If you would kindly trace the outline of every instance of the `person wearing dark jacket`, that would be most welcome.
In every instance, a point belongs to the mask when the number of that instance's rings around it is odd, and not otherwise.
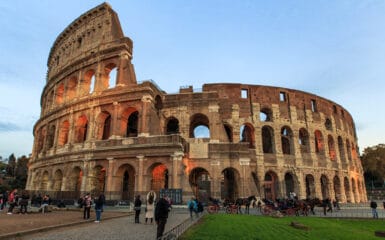
[[[142,202],[140,198],[140,195],[137,195],[135,199],[134,205],[135,215],[135,223],[140,223],[139,221],[139,217],[140,215]]]
[[[103,210],[103,207],[105,203],[105,197],[103,193],[101,193],[98,198],[95,199],[95,206],[96,218],[95,222],[98,223],[100,222],[101,218],[101,214]]]
[[[24,214],[27,213],[27,208],[29,199],[29,195],[27,191],[25,190],[23,190],[21,197],[21,199],[19,203],[20,207],[20,213]]]
[[[165,227],[166,221],[167,223],[168,214],[170,209],[170,205],[168,201],[166,200],[166,196],[160,198],[156,205],[155,212],[155,220],[157,224],[157,239],[160,239],[163,234]]]

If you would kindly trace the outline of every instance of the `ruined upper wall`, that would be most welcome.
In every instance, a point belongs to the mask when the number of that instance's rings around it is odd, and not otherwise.
[[[48,68],[47,81],[50,81],[52,77],[73,63],[84,58],[90,57],[96,53],[100,53],[107,49],[116,47],[114,45],[120,44],[125,44],[130,56],[132,56],[132,40],[124,36],[117,14],[112,9],[110,5],[106,3],[103,3],[98,6],[86,12],[75,20],[59,35],[51,48],[47,64]]]

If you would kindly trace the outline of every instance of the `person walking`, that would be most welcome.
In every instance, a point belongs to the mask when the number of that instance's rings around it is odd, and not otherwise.
[[[7,190],[8,191],[4,191],[2,197],[1,210],[5,209],[3,208],[6,207],[7,204],[9,191]]]
[[[103,207],[105,203],[105,197],[103,193],[101,193],[98,198],[95,198],[95,208],[96,218],[95,223],[99,223],[101,219],[101,214],[103,211]]]
[[[170,205],[168,201],[167,200],[167,196],[162,196],[164,197],[160,198],[156,205],[155,210],[155,219],[157,226],[157,239],[161,239],[162,236],[164,232],[165,226],[167,222],[168,214],[170,209]]]
[[[84,201],[83,199],[84,205],[83,217],[86,221],[87,220],[90,218],[90,211],[92,203],[91,197],[88,192],[84,197]]]
[[[9,195],[8,197],[8,201],[10,206],[8,210],[7,214],[13,214],[13,210],[16,205],[17,207],[18,202],[18,198],[17,189],[14,189]]]
[[[20,203],[20,213],[22,214],[26,214],[27,212],[27,208],[28,204],[29,196],[28,192],[25,190],[23,190],[22,193]]]
[[[373,200],[371,200],[370,205],[372,212],[373,218],[378,219],[377,207],[377,203]]]
[[[192,197],[187,204],[189,211],[190,215],[190,219],[193,219],[193,212],[196,212],[197,214],[197,205],[195,200],[194,197]]]
[[[147,224],[148,219],[150,219],[150,223],[152,224],[153,223],[154,213],[155,197],[155,193],[152,191],[150,191],[147,196],[147,202],[145,210],[145,223]]]
[[[135,199],[134,205],[135,215],[135,223],[140,223],[139,221],[139,217],[140,215],[142,202],[140,198],[140,195],[137,195]]]

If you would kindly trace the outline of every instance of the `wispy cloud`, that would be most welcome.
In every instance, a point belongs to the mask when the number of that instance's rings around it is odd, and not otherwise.
[[[22,127],[12,123],[8,122],[0,122],[0,132],[9,132],[20,131],[24,129]]]

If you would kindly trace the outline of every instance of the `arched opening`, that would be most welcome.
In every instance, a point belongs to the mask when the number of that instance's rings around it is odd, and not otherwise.
[[[262,108],[260,111],[260,121],[263,122],[271,122],[272,120],[272,112],[270,108]]]
[[[55,125],[50,125],[47,138],[47,147],[48,149],[52,148],[54,144],[55,134],[56,129]]]
[[[112,64],[108,64],[105,68],[105,73],[107,77],[108,81],[108,88],[112,88],[116,87],[117,77],[117,68],[115,64],[111,63]]]
[[[334,145],[334,140],[332,136],[330,135],[328,135],[328,144],[329,152],[329,156],[331,160],[336,160],[336,153]]]
[[[77,83],[77,78],[75,77],[73,77],[69,79],[67,83],[67,88],[66,97],[68,101],[69,99],[69,101],[75,98],[76,97]]]
[[[80,143],[85,142],[87,138],[87,134],[88,122],[87,118],[85,115],[81,115],[77,120],[76,122],[75,135],[75,143]]]
[[[264,198],[270,200],[275,200],[277,197],[278,199],[279,187],[279,182],[277,174],[274,172],[270,171],[266,173],[264,179]]]
[[[121,184],[117,190],[117,191],[121,191],[121,198],[126,201],[128,200],[133,201],[135,192],[134,193],[135,187],[135,170],[132,166],[128,164],[123,164],[125,165],[120,166],[117,172],[117,176],[121,179]]]
[[[64,100],[64,83],[60,83],[57,87],[56,90],[55,103],[58,105],[62,104]]]
[[[352,150],[351,149],[349,140],[347,138],[346,143],[346,150],[348,154],[348,158],[349,162],[352,162],[352,155],[351,154]]]
[[[102,111],[99,115],[97,119],[97,139],[100,140],[105,140],[109,139],[111,132],[111,117],[110,113],[106,111]]]
[[[224,124],[224,127],[228,141],[229,142],[233,142],[233,130],[232,126],[228,124]]]
[[[192,138],[210,138],[209,119],[205,115],[198,113],[199,114],[195,114],[191,117],[190,124],[190,128],[189,137]]]
[[[235,202],[236,199],[239,198],[239,188],[238,184],[240,181],[240,176],[236,169],[232,168],[227,168],[222,171],[221,192],[221,198],[224,199],[228,200],[231,202]]]
[[[345,195],[347,202],[352,202],[350,191],[350,186],[349,181],[347,177],[344,177],[344,183]]]
[[[131,113],[128,118],[127,123],[127,127],[126,136],[129,137],[137,137],[138,135],[138,118],[139,114],[138,111],[134,111],[136,112]]]
[[[240,129],[241,137],[240,135],[241,142],[244,142],[249,143],[249,148],[255,148],[255,142],[254,129],[251,124],[247,123],[243,125],[242,125]]]
[[[321,132],[318,130],[316,130],[314,134],[315,134],[315,149],[316,153],[323,153],[324,149],[323,137]]]
[[[207,170],[203,168],[193,168],[189,175],[189,182],[193,192],[194,196],[202,202],[208,202],[208,200],[211,195],[211,179]]]
[[[178,119],[174,118],[175,117],[170,117],[167,122],[166,127],[166,133],[167,135],[174,134],[178,134],[179,132],[179,123]]]
[[[331,120],[328,118],[326,118],[325,123],[325,128],[330,131],[334,130],[333,129]]]
[[[316,194],[315,188],[315,184],[314,177],[312,175],[308,174],[305,178],[306,186],[306,197],[307,199],[311,199],[315,198]]]
[[[286,173],[284,178],[285,178],[286,195],[288,197],[290,197],[290,193],[293,192],[295,192],[295,184],[293,176],[291,173]]]
[[[308,132],[305,128],[301,128],[299,131],[299,142],[301,153],[309,153],[310,151],[309,136]]]
[[[79,167],[75,167],[72,171],[70,175],[70,176],[67,187],[68,187],[67,189],[73,193],[73,196],[75,199],[80,197],[80,193],[82,180],[83,176],[83,172]]]
[[[322,198],[325,199],[329,197],[329,189],[328,184],[329,182],[327,176],[323,175],[322,175],[320,179],[321,184],[321,188]]]
[[[161,189],[168,189],[169,187],[169,173],[166,165],[164,164],[157,163],[153,165],[153,166],[151,174],[152,175],[151,184],[151,190],[153,190],[158,193],[159,193]]]
[[[293,136],[292,132],[290,128],[286,126],[285,126],[281,128],[281,137],[282,153],[285,154],[292,154],[294,153],[293,140],[292,141]]]
[[[45,141],[46,135],[46,129],[47,128],[44,127],[40,128],[37,134],[38,138],[37,136],[37,152],[40,153],[43,149]]]
[[[52,89],[47,96],[46,99],[45,110],[47,110],[51,109],[53,101],[54,101],[54,92]]]
[[[345,154],[343,141],[341,136],[338,136],[338,147],[340,156],[341,162],[346,163],[346,158]]]
[[[60,129],[58,143],[59,146],[62,146],[68,143],[69,126],[69,121],[65,120],[66,121],[63,121],[60,127]]]
[[[337,201],[341,200],[341,185],[340,180],[338,176],[335,176],[333,179],[333,183],[335,196],[335,200]]]
[[[263,149],[263,153],[274,153],[274,130],[269,126],[266,126],[262,127],[262,137]]]

